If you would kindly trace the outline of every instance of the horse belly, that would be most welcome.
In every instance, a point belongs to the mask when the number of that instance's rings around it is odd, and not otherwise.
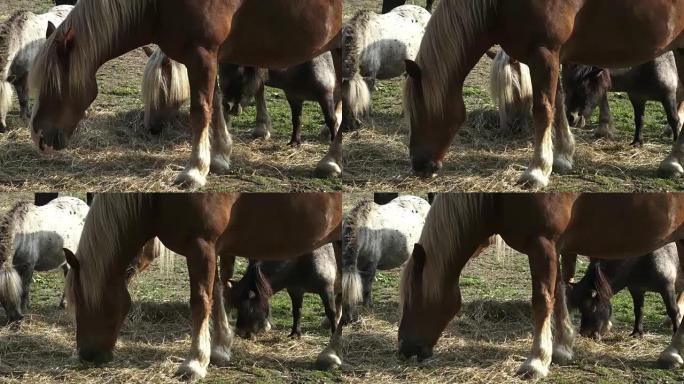
[[[588,194],[578,198],[573,206],[570,220],[559,241],[560,251],[573,252],[592,257],[611,259],[643,255],[683,236],[684,214],[684,195],[674,194],[638,194],[634,195],[608,194]]]
[[[562,60],[604,67],[621,67],[630,66],[646,62],[660,55],[671,48],[682,36],[684,29],[684,0],[611,0],[587,1],[576,17],[572,34],[562,49]]]

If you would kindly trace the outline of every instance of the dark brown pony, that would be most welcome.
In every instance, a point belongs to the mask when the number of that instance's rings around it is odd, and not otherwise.
[[[684,239],[684,194],[440,194],[436,198],[426,220],[421,238],[405,268],[402,280],[402,313],[398,336],[400,353],[406,357],[417,355],[419,359],[431,356],[433,348],[447,324],[462,306],[459,279],[464,265],[478,253],[491,235],[499,234],[508,245],[517,251],[528,255],[532,276],[533,346],[527,359],[517,372],[525,378],[539,378],[548,375],[551,360],[562,363],[572,360],[574,332],[567,308],[565,287],[559,269],[558,255],[562,253],[580,254],[608,260],[644,255],[672,241]],[[673,367],[684,364],[684,328],[679,327],[670,344],[661,354],[658,361],[662,366]],[[552,314],[555,321],[555,335],[551,326]]]
[[[191,379],[204,377],[209,363],[225,366],[230,359],[233,334],[225,310],[224,300],[231,297],[227,283],[232,274],[233,262],[236,255],[253,259],[286,260],[296,258],[332,241],[339,241],[342,216],[342,194],[101,194],[96,197],[86,221],[77,254],[68,253],[67,258],[72,270],[67,279],[70,307],[75,308],[77,350],[81,359],[101,364],[112,359],[112,352],[131,303],[127,287],[127,268],[145,242],[155,236],[170,250],[186,257],[190,278],[190,301],[192,316],[192,347],[190,357],[179,367],[177,375]],[[338,349],[342,329],[338,326],[329,346],[317,359],[319,366],[329,367],[341,364]],[[217,279],[219,257],[221,264],[223,284]],[[336,306],[341,309],[341,292],[337,291]],[[213,331],[209,331],[209,317],[213,318]]]
[[[563,112],[563,103],[561,99],[554,118],[560,62],[573,62],[604,67],[626,67],[646,62],[684,43],[684,0],[604,0],[600,1],[534,0],[447,0],[439,3],[428,26],[416,61],[407,63],[408,78],[405,87],[405,104],[410,126],[410,151],[413,170],[420,176],[431,177],[441,168],[454,136],[465,120],[466,114],[462,91],[465,78],[484,53],[494,44],[500,44],[509,55],[530,67],[533,86],[534,156],[520,182],[532,188],[541,188],[548,184],[552,168],[559,172],[569,172],[573,166],[574,140]],[[676,143],[671,156],[660,165],[661,173],[684,175],[681,161],[684,156],[684,137]],[[551,139],[555,119],[555,144]],[[680,75],[684,73],[684,68],[679,67]]]
[[[105,62],[143,45],[155,42],[171,58],[185,65],[188,70],[191,92],[192,155],[189,163],[176,180],[177,184],[191,188],[202,186],[210,169],[214,172],[225,173],[229,171],[232,142],[222,115],[220,102],[214,103],[218,61],[261,67],[284,67],[301,63],[333,47],[342,24],[342,0],[271,0],[253,1],[231,0],[80,0],[68,18],[51,36],[35,60],[31,84],[37,99],[30,125],[33,139],[42,151],[58,150],[65,147],[87,108],[97,96],[96,70]]]

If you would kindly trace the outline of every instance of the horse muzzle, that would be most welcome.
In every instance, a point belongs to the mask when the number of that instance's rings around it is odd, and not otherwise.
[[[67,145],[67,140],[65,135],[60,131],[53,131],[54,133],[43,134],[45,133],[42,130],[37,132],[31,130],[32,139],[41,152],[50,153],[64,149]]]
[[[426,158],[416,156],[412,158],[412,167],[414,172],[416,176],[426,179],[436,177],[438,172],[443,166],[441,161],[430,160]]]
[[[409,340],[399,340],[398,352],[400,356],[407,360],[415,356],[419,362],[431,357],[433,355],[433,351],[432,347],[427,346],[423,344],[417,342],[413,342]]]
[[[82,347],[84,348],[79,348],[78,352],[79,358],[83,361],[91,363],[98,365],[104,364],[110,362],[113,358],[113,354],[111,350],[103,350],[98,348],[88,347]]]

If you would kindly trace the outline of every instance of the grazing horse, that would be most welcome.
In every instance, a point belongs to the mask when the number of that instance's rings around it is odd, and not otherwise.
[[[626,92],[634,110],[635,134],[631,145],[641,147],[643,143],[642,127],[647,101],[657,101],[662,104],[674,139],[676,142],[681,124],[677,109],[679,102],[684,101],[684,87],[678,75],[674,52],[668,52],[651,61],[628,69],[605,69],[586,65],[564,64],[562,78],[566,102],[566,115],[571,126],[583,127],[597,106],[600,108],[599,125],[595,133],[598,137],[608,137],[613,135],[613,121],[608,101],[608,92]]]
[[[491,235],[498,234],[512,249],[528,255],[532,279],[533,345],[528,357],[517,373],[526,378],[538,378],[548,375],[551,360],[562,363],[572,360],[574,332],[566,304],[566,290],[559,271],[558,254],[572,253],[609,260],[643,255],[667,244],[684,238],[684,194],[438,194],[428,215],[421,237],[404,269],[402,277],[401,300],[402,312],[398,335],[400,354],[406,357],[417,356],[420,360],[431,356],[434,346],[448,323],[459,310],[462,302],[459,284],[460,275],[467,262],[482,251]],[[674,335],[671,343],[661,354],[658,360],[661,366],[674,367],[684,364],[684,330],[681,326]],[[555,322],[555,335],[552,334],[552,316]]]
[[[44,14],[37,14],[27,11],[19,11],[15,13],[6,21],[0,25],[0,132],[4,132],[7,128],[6,117],[12,104],[12,87],[16,90],[20,106],[20,116],[26,119],[30,118],[29,103],[29,94],[27,84],[29,72],[34,59],[40,48],[45,43],[48,21],[58,26],[74,7],[67,5],[54,7]]]
[[[22,201],[16,203],[0,222],[0,302],[4,308],[10,322],[20,321],[29,307],[29,295],[34,271],[44,272],[62,268],[66,277],[68,271],[63,248],[76,251],[89,207],[84,201],[73,197],[61,197],[39,207],[30,202]],[[61,296],[60,307],[65,305],[64,295]]]
[[[204,377],[210,360],[215,364],[224,366],[229,363],[233,334],[225,311],[224,300],[230,301],[230,290],[226,284],[232,274],[234,258],[238,255],[257,260],[291,260],[332,241],[339,241],[342,218],[342,194],[243,194],[101,194],[96,196],[86,221],[76,255],[65,249],[71,270],[67,278],[67,296],[71,308],[75,308],[77,352],[81,359],[97,363],[110,362],[116,341],[131,304],[127,284],[127,268],[145,242],[156,236],[171,251],[186,257],[190,279],[190,303],[192,315],[192,344],[190,356],[179,367],[177,374],[185,378],[194,379]],[[342,327],[337,327],[329,345],[318,357],[317,364],[323,367],[340,366],[339,350]],[[336,297],[336,308],[341,309],[342,296],[339,292]],[[221,263],[221,284],[218,278],[218,259]],[[339,274],[335,286],[340,286]],[[213,330],[210,334],[210,317]]]
[[[95,74],[100,66],[111,59],[143,45],[155,43],[171,58],[185,65],[188,70],[191,98],[192,153],[189,163],[176,180],[176,184],[194,189],[205,184],[208,172],[225,173],[229,171],[232,144],[222,112],[220,97],[215,88],[218,62],[227,62],[260,67],[283,67],[303,62],[330,49],[337,43],[342,23],[342,0],[266,0],[257,2],[232,0],[80,0],[70,15],[48,40],[37,56],[30,77],[31,88],[37,98],[30,124],[34,142],[42,151],[63,150],[98,91]]]
[[[342,36],[343,51],[342,58],[342,99],[345,106],[343,113],[343,129],[357,130],[361,123],[360,119],[370,113],[371,95],[376,80],[392,79],[402,75],[406,72],[405,61],[416,57],[425,28],[431,16],[425,9],[413,5],[406,5],[394,9],[389,13],[380,15],[370,10],[361,10],[344,26]]]
[[[334,303],[335,294],[334,290],[337,273],[337,258],[333,244],[327,244],[295,260],[279,261],[251,261],[242,279],[236,282],[230,282],[232,296],[231,305],[236,308],[238,313],[235,326],[237,335],[244,338],[253,338],[257,333],[270,330],[270,310],[269,301],[272,295],[286,288],[291,301],[293,322],[289,337],[301,338],[301,310],[305,293],[314,293],[319,295],[325,312],[327,324],[332,326],[331,331],[335,333],[335,325],[338,321]]]
[[[400,6],[405,5],[406,1],[407,0],[384,0],[382,4],[382,13],[384,14],[389,12],[395,8],[399,7]],[[431,11],[434,1],[435,0],[427,0],[426,7],[427,11]]]
[[[501,50],[494,55],[490,76],[490,94],[499,111],[500,129],[512,131],[520,131],[526,129],[531,118],[532,104],[532,83],[528,66],[508,56],[505,51]],[[488,51],[488,56],[492,54]]]
[[[612,308],[610,300],[613,295],[627,287],[633,300],[634,318],[634,327],[630,336],[642,338],[643,334],[643,309],[645,292],[655,292],[660,294],[674,332],[676,331],[684,312],[680,306],[684,297],[684,275],[680,265],[680,260],[677,243],[670,243],[661,248],[642,256],[618,260],[591,260],[586,272],[581,281],[568,285],[568,304],[570,308],[578,308],[581,314],[580,335],[599,339],[609,330]]]
[[[684,45],[684,0],[606,0],[602,1],[530,0],[448,0],[439,3],[428,26],[416,60],[407,63],[408,78],[404,90],[405,108],[410,127],[410,155],[414,172],[420,177],[432,177],[440,170],[455,135],[467,116],[462,92],[465,78],[482,56],[491,46],[498,44],[512,57],[529,66],[533,85],[534,156],[519,182],[530,188],[542,188],[548,184],[551,171],[568,172],[573,166],[574,143],[563,109],[562,92],[558,92],[560,62],[571,62],[608,67],[624,67],[646,62],[676,47]],[[684,137],[676,143],[670,156],[661,164],[660,171],[666,174],[684,174],[680,161],[684,155]]]
[[[348,292],[353,292],[355,286],[361,285],[363,305],[370,308],[373,304],[372,295],[372,289],[377,270],[389,270],[397,268],[403,265],[412,253],[414,245],[419,239],[430,205],[426,200],[415,196],[405,195],[396,198],[387,204],[381,205],[369,200],[361,201],[346,215],[342,225],[343,247],[342,253],[343,265],[343,289]],[[353,301],[350,306],[346,306],[343,310],[344,321],[347,322],[355,319]]]

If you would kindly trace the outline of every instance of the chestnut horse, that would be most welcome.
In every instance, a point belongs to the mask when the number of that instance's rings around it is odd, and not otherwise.
[[[80,0],[64,23],[57,28],[36,58],[30,82],[37,99],[30,124],[33,139],[41,151],[59,150],[65,147],[88,107],[97,96],[96,72],[105,62],[143,45],[155,42],[169,57],[187,66],[191,92],[192,155],[189,162],[175,182],[181,186],[195,188],[205,184],[208,172],[225,173],[229,171],[232,142],[221,112],[221,103],[213,101],[219,97],[215,90],[218,61],[261,67],[285,67],[306,61],[330,49],[335,43],[342,26],[342,0],[272,0],[252,1],[230,0]]]
[[[525,378],[538,378],[548,375],[551,360],[561,363],[571,361],[574,332],[566,304],[565,284],[560,277],[558,255],[566,252],[604,259],[618,259],[643,255],[674,241],[684,239],[684,194],[569,194],[441,194],[437,196],[427,217],[420,240],[406,266],[402,278],[402,313],[398,336],[400,353],[406,357],[417,355],[419,359],[431,356],[433,348],[445,327],[462,306],[459,280],[462,269],[470,259],[481,252],[492,234],[499,234],[508,245],[517,251],[528,255],[532,276],[533,346],[527,359],[517,372]],[[672,367],[684,364],[684,327],[680,327],[669,345],[658,358],[661,366]],[[556,334],[552,335],[551,320],[553,314]]]
[[[533,0],[446,0],[439,3],[428,26],[416,61],[407,63],[408,78],[405,85],[405,107],[410,126],[410,152],[413,170],[421,177],[433,177],[441,167],[454,136],[466,118],[463,90],[464,79],[486,51],[497,43],[512,57],[530,66],[533,87],[534,155],[530,165],[519,181],[531,189],[547,186],[552,168],[559,172],[569,172],[573,167],[574,139],[562,111],[563,103],[561,99],[555,117],[555,143],[551,142],[557,96],[559,72],[561,62],[572,62],[605,67],[625,67],[646,62],[684,43],[684,0],[605,0],[601,1]],[[681,162],[684,158],[684,138],[677,142],[670,157],[660,165],[661,173],[684,175]]]
[[[131,304],[131,299],[127,289],[128,267],[145,242],[156,236],[170,250],[186,257],[190,278],[190,303],[192,315],[192,344],[190,356],[179,368],[177,374],[183,378],[194,379],[204,377],[209,363],[225,366],[230,360],[233,335],[225,310],[230,294],[227,283],[232,274],[234,258],[238,255],[252,259],[283,260],[294,259],[332,241],[339,241],[342,216],[342,194],[234,194],[101,194],[96,197],[86,220],[76,256],[65,250],[71,271],[67,278],[69,306],[75,309],[77,351],[82,360],[98,363],[110,362],[115,344]],[[318,366],[328,367],[342,364],[338,353],[342,327],[338,327],[325,351],[320,354],[317,361]],[[341,313],[341,292],[337,291],[336,306]],[[217,278],[220,260],[222,284]],[[211,316],[213,328],[211,335],[209,329]],[[335,286],[340,287],[339,273]],[[335,254],[339,261],[339,246]]]

